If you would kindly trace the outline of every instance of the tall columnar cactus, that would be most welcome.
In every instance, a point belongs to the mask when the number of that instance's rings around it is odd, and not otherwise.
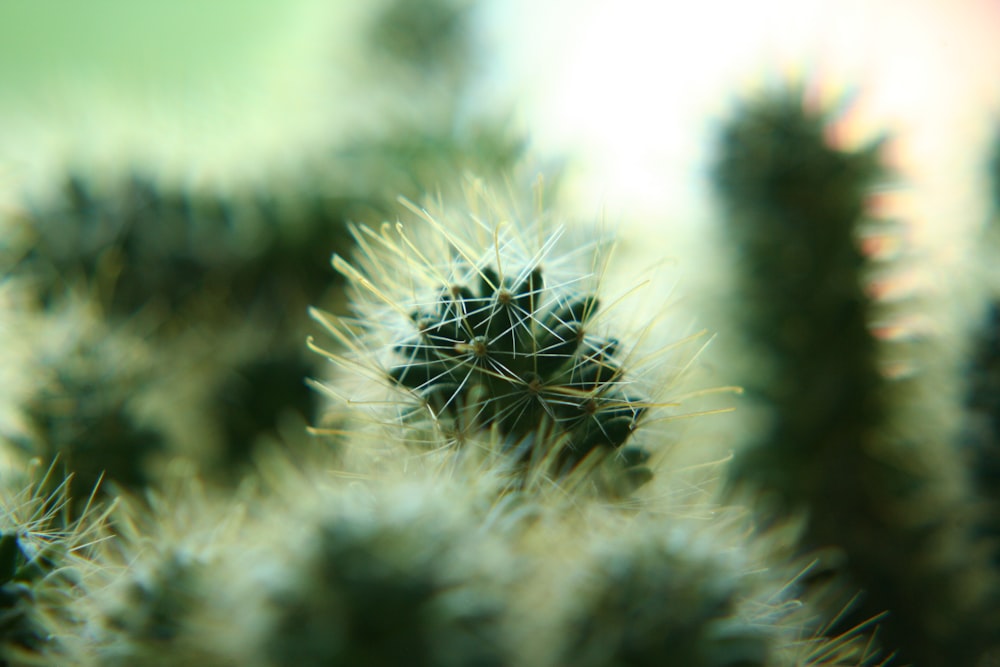
[[[989,215],[979,247],[977,279],[985,276],[985,313],[973,332],[966,372],[965,418],[962,443],[965,456],[970,465],[974,486],[982,502],[977,522],[977,533],[987,546],[994,576],[1000,576],[1000,289],[991,269],[1000,240],[1000,134],[994,140],[988,166],[992,198]],[[995,625],[1000,624],[1000,584],[991,590],[992,613],[987,619]],[[1000,660],[1000,638],[993,638],[991,649],[992,665]]]
[[[994,567],[1000,569],[1000,513],[996,509],[1000,504],[1000,302],[990,302],[985,316],[975,336],[973,352],[968,365],[968,386],[966,404],[969,412],[964,435],[965,452],[972,466],[973,476],[977,488],[985,501],[980,526],[981,535],[990,545]]]
[[[837,548],[846,558],[846,571],[865,592],[861,613],[870,616],[888,609],[882,639],[902,660],[927,665],[973,664],[991,623],[980,607],[983,585],[975,547],[953,521],[964,513],[957,455],[939,428],[922,429],[896,423],[894,414],[917,415],[912,405],[920,377],[890,381],[880,372],[880,348],[869,328],[877,312],[864,282],[868,262],[858,247],[867,199],[882,177],[877,142],[851,151],[831,144],[826,131],[835,119],[828,113],[806,109],[800,91],[790,91],[747,104],[722,128],[715,179],[729,235],[739,256],[740,313],[749,345],[760,354],[759,365],[746,371],[747,392],[768,407],[770,420],[735,463],[733,482],[749,484],[781,511],[807,511],[806,545]]]
[[[773,426],[735,463],[734,477],[752,480],[785,503],[822,501],[829,493],[846,500],[834,487],[861,488],[859,460],[864,458],[864,440],[885,412],[880,386],[876,343],[868,328],[870,298],[864,293],[863,262],[856,236],[866,200],[879,174],[877,144],[850,153],[828,146],[823,136],[829,117],[802,109],[803,101],[793,92],[745,106],[721,130],[715,180],[725,221],[725,232],[738,256],[740,324],[747,340],[769,366],[747,377],[746,387],[751,398],[763,399],[774,414]]]
[[[566,258],[554,253],[560,232],[535,228],[515,211],[503,210],[474,184],[472,206],[495,206],[445,227],[426,211],[411,206],[427,228],[410,236],[409,228],[384,226],[379,232],[361,226],[354,231],[361,249],[356,266],[337,256],[333,263],[354,284],[356,317],[340,318],[313,312],[350,351],[349,356],[327,353],[335,362],[377,377],[398,405],[402,420],[415,430],[421,423],[434,433],[434,442],[455,446],[492,440],[514,460],[562,477],[594,452],[612,456],[627,477],[626,488],[649,480],[648,452],[631,438],[651,403],[626,365],[631,349],[609,335],[596,291],[600,260],[576,275],[564,265]],[[581,255],[600,253],[597,246],[582,249]],[[397,417],[383,414],[381,421]]]
[[[973,334],[972,353],[967,366],[967,387],[966,404],[968,411],[965,433],[965,443],[977,487],[986,502],[986,511],[981,522],[983,535],[991,544],[994,567],[1000,568],[1000,284],[988,273],[1000,244],[1000,133],[994,139],[988,167],[991,192],[991,204],[978,259],[980,275],[986,274],[987,299],[984,317]]]

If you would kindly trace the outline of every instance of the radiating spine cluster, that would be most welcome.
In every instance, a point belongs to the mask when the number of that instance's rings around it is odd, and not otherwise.
[[[563,297],[545,290],[543,274],[538,266],[502,278],[492,266],[474,269],[476,290],[460,283],[442,288],[433,307],[412,311],[414,337],[394,348],[402,360],[388,371],[394,382],[419,394],[429,411],[459,437],[467,429],[495,427],[506,439],[505,447],[524,450],[539,435],[560,444],[560,467],[572,467],[598,446],[621,451],[628,465],[644,464],[648,455],[638,447],[623,448],[646,409],[641,400],[627,392],[623,369],[615,358],[619,341],[588,334],[588,325],[600,303],[595,295]]]
[[[409,419],[429,419],[447,442],[461,446],[470,439],[494,433],[502,451],[510,453],[517,462],[544,462],[550,471],[561,476],[576,468],[590,453],[614,454],[634,487],[650,479],[647,450],[629,441],[651,405],[622,365],[619,341],[597,330],[600,302],[596,292],[582,286],[591,276],[584,273],[565,280],[552,280],[543,264],[559,235],[546,236],[538,252],[510,252],[520,231],[505,229],[519,222],[473,220],[485,228],[481,246],[456,237],[424,211],[420,212],[433,231],[443,236],[448,254],[438,266],[410,242],[402,226],[374,231],[363,226],[354,229],[364,253],[357,268],[338,257],[334,263],[353,283],[364,298],[356,320],[341,320],[315,311],[315,316],[344,342],[359,335],[369,347],[360,354],[372,356],[371,346],[381,347],[380,372],[390,385],[405,391],[417,404],[405,413]],[[375,314],[368,306],[373,295],[400,326],[385,326],[386,310]],[[388,277],[402,265],[410,274],[397,281]],[[415,259],[398,261],[408,250]],[[398,264],[388,266],[394,255]]]

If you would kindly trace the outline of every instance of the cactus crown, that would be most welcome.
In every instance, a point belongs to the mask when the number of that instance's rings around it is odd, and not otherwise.
[[[619,341],[589,334],[587,325],[600,306],[596,295],[582,293],[558,294],[546,289],[541,267],[528,265],[512,276],[502,275],[494,266],[469,267],[472,280],[441,287],[433,303],[411,311],[412,337],[394,347],[398,359],[388,372],[394,382],[415,392],[434,416],[456,435],[470,429],[495,427],[510,446],[532,442],[532,436],[544,431],[563,443],[562,463],[573,465],[598,446],[621,450],[645,409],[626,389],[623,370],[615,358]],[[636,449],[625,457],[636,464],[645,461],[645,456]]]
[[[618,340],[597,333],[593,324],[601,305],[595,293],[585,287],[589,273],[566,274],[555,257],[545,270],[541,263],[554,247],[560,231],[545,236],[537,251],[520,247],[529,235],[509,224],[488,223],[472,218],[487,233],[474,244],[458,238],[421,209],[416,209],[445,238],[445,261],[437,264],[397,226],[395,235],[388,224],[378,233],[363,226],[353,229],[362,251],[357,268],[336,256],[333,264],[358,287],[355,302],[361,316],[355,320],[340,320],[313,313],[343,341],[356,340],[358,328],[379,342],[374,346],[382,351],[378,374],[416,400],[407,417],[429,419],[449,443],[460,445],[487,432],[495,436],[503,451],[513,453],[515,461],[544,461],[555,466],[555,472],[565,475],[593,451],[615,452],[634,483],[648,480],[647,453],[638,446],[625,446],[648,406],[633,388],[622,366]],[[373,297],[399,321],[399,327],[386,327],[381,315],[365,308]]]

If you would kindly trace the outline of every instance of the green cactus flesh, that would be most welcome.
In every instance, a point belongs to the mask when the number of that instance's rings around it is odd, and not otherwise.
[[[558,465],[568,471],[596,448],[616,449],[626,468],[633,468],[639,478],[649,474],[640,467],[649,457],[641,448],[624,446],[646,409],[626,388],[623,371],[615,357],[619,341],[590,335],[586,327],[600,304],[593,294],[558,298],[546,289],[540,267],[526,268],[515,276],[500,277],[494,268],[480,268],[474,285],[454,284],[439,291],[435,302],[409,314],[415,331],[410,339],[394,348],[401,359],[388,370],[393,382],[417,393],[438,422],[450,424],[457,433],[470,428],[496,428],[509,446],[526,456],[542,433],[560,443]]]

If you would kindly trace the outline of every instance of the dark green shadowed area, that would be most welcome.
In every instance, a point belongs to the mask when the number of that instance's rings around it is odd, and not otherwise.
[[[845,621],[849,626],[887,611],[878,636],[903,664],[938,665],[973,664],[983,648],[989,621],[961,591],[976,565],[957,567],[957,553],[965,561],[975,548],[955,526],[964,509],[949,492],[948,472],[928,465],[932,453],[947,445],[915,431],[902,432],[893,421],[917,398],[919,378],[887,379],[879,368],[884,350],[869,328],[880,311],[865,290],[866,272],[872,265],[858,247],[867,198],[887,181],[880,163],[879,141],[849,151],[829,144],[826,131],[834,119],[828,112],[807,110],[801,89],[767,94],[740,107],[720,130],[714,180],[727,232],[737,257],[740,325],[757,361],[743,379],[749,398],[767,409],[767,425],[749,437],[748,449],[738,455],[730,474],[731,486],[758,492],[765,516],[780,517],[802,512],[807,518],[803,550],[832,549],[844,558],[835,571],[863,592],[862,601]]]

